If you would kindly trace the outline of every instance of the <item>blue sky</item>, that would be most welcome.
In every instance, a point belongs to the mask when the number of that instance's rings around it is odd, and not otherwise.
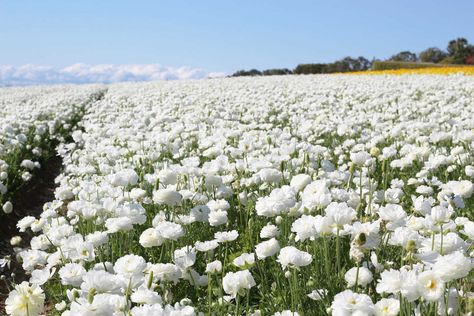
[[[428,0],[406,1],[361,0],[357,1],[249,0],[152,1],[90,0],[71,1],[61,0],[34,0],[0,1],[0,65],[19,67],[26,64],[45,65],[58,68],[80,63],[91,65],[104,64],[159,64],[173,69],[186,66],[192,69],[198,68],[211,72],[223,72],[230,73],[238,69],[284,67],[293,68],[299,63],[333,61],[346,55],[385,58],[401,50],[410,50],[417,52],[431,46],[445,48],[449,40],[461,36],[474,43],[474,24],[472,18],[474,10],[474,0],[449,1]]]

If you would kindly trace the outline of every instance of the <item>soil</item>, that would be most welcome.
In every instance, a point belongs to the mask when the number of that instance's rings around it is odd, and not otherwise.
[[[43,205],[47,202],[54,200],[55,181],[54,181],[61,171],[62,161],[59,156],[53,156],[47,160],[29,182],[18,191],[12,201],[14,209],[11,214],[0,214],[0,258],[14,253],[13,248],[10,244],[10,239],[14,236],[18,235],[22,237],[22,242],[19,246],[26,247],[33,236],[31,233],[20,233],[16,227],[16,223],[22,218],[26,216],[33,216],[37,217],[41,214]],[[0,281],[0,316],[4,309],[4,301],[8,294],[9,290],[7,284],[18,283],[29,279],[29,276],[25,274],[20,264],[13,259],[9,270],[6,266],[1,273],[6,277],[5,281]],[[16,273],[13,279],[10,273]]]

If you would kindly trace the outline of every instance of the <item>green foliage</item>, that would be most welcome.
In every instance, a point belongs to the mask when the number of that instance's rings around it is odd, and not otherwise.
[[[432,47],[422,51],[419,55],[419,59],[421,62],[438,63],[440,62],[447,57],[447,53],[444,51],[436,47]]]
[[[451,40],[448,45],[447,49],[450,57],[452,57],[452,59],[454,64],[466,64],[466,60],[474,55],[474,46],[468,43],[468,41],[464,38],[458,38],[455,40]]]
[[[285,75],[294,73],[290,70],[286,68],[274,68],[276,69],[271,69],[265,70],[261,73],[266,76],[277,75]]]
[[[232,77],[245,76],[261,76],[262,74],[262,72],[256,69],[252,69],[248,71],[244,70],[240,70],[231,75]]]
[[[417,61],[417,57],[416,54],[409,51],[403,51],[394,55],[389,58],[389,61],[406,62],[415,62]]]
[[[442,60],[441,62],[437,64],[433,63],[419,63],[407,62],[385,61],[375,61],[372,66],[372,70],[385,70],[408,69],[428,68],[437,67],[444,67],[447,65],[445,65]]]
[[[296,67],[294,71],[295,74],[313,74],[336,73],[368,70],[371,66],[371,62],[367,59],[361,56],[357,57],[359,58],[346,57],[342,59],[335,62],[326,64],[322,63],[312,64],[301,64]]]

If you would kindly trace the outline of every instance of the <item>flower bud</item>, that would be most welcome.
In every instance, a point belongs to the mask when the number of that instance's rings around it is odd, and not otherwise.
[[[406,250],[410,252],[415,252],[416,250],[416,242],[413,240],[409,240],[406,245]]]
[[[17,246],[21,243],[22,239],[20,236],[15,236],[11,238],[10,243],[13,246]]]
[[[147,284],[147,288],[150,289],[151,289],[153,280],[153,271],[151,271],[149,275],[148,281]]]
[[[354,173],[355,169],[355,164],[353,163],[350,164],[349,172],[352,174]]]
[[[376,147],[372,147],[370,150],[370,155],[374,157],[376,157],[380,155],[380,149]]]
[[[4,213],[8,214],[12,213],[13,209],[13,204],[9,201],[7,201],[3,206],[2,208],[4,212]]]
[[[88,296],[87,294],[87,299],[90,305],[91,304],[93,303],[94,295],[96,294],[96,290],[95,288],[91,288],[89,291]],[[76,291],[75,293],[77,293]]]
[[[361,246],[365,244],[367,240],[366,234],[362,232],[358,234],[357,234],[354,240],[355,243],[359,246]]]

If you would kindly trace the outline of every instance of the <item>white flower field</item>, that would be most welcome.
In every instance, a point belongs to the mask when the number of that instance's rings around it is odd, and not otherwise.
[[[189,81],[0,89],[0,183],[1,221],[8,221],[15,209],[12,199],[53,154],[62,156],[63,168],[56,180],[54,198],[35,214],[29,214],[17,223],[18,232],[10,241],[14,252],[2,260],[2,282],[10,283],[4,306],[7,314],[35,316],[43,313],[68,316],[79,315],[270,315],[472,315],[474,311],[474,150],[474,77],[459,75],[438,75],[372,76],[334,75],[294,76]],[[25,272],[23,280],[10,278],[9,267],[17,263]]]

